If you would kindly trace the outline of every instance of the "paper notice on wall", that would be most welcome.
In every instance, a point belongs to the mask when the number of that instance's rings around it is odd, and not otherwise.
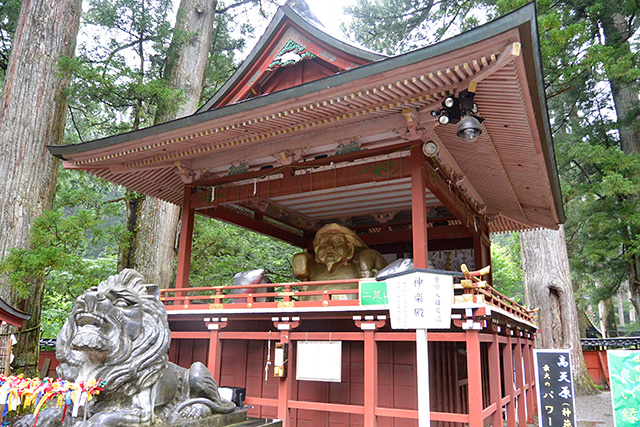
[[[296,380],[334,382],[341,382],[342,360],[342,341],[298,341],[296,345],[297,346],[296,369]]]

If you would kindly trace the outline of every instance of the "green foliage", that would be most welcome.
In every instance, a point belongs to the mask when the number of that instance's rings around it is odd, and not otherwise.
[[[217,92],[236,69],[235,61],[237,53],[245,48],[246,39],[253,34],[253,27],[246,24],[245,25],[238,23],[237,18],[230,15],[230,13],[225,13],[216,15],[213,39],[205,75],[204,87],[199,104],[203,104]],[[241,37],[237,38],[233,37],[231,33],[232,31],[240,33]]]
[[[492,269],[493,285],[497,290],[523,305],[525,296],[524,286],[524,282],[520,249],[520,241],[518,233],[513,233],[509,235],[495,235],[492,237],[491,254],[491,265]]]
[[[4,82],[5,71],[7,69],[12,42],[18,19],[21,7],[21,0],[0,0],[0,82]]]
[[[276,283],[293,281],[291,261],[294,254],[300,252],[300,249],[275,239],[222,222],[202,217],[198,215],[195,221],[190,276],[190,285],[196,287],[230,285],[234,275],[239,272],[260,268],[264,268],[268,277]]]
[[[62,70],[74,76],[69,89],[69,118],[67,122],[66,143],[76,143],[133,130],[153,124],[156,108],[159,103],[170,105],[179,104],[182,94],[168,86],[163,77],[167,49],[171,36],[171,27],[168,19],[172,5],[171,0],[90,0],[86,12],[82,15],[85,21],[81,29],[84,34],[93,34],[90,40],[79,45],[76,58],[69,58],[61,63]]]
[[[467,29],[480,24],[474,9],[483,3],[465,0],[457,2],[451,1],[435,2],[431,0],[359,0],[352,6],[347,6],[344,11],[353,16],[353,21],[343,29],[356,39],[360,43],[377,51],[392,54],[408,51],[440,40],[448,34],[450,29]]]
[[[116,250],[122,229],[121,213],[123,209],[121,189],[84,173],[73,171],[61,170],[53,209],[46,211],[33,222],[31,229],[29,249],[11,249],[9,253],[0,263],[0,271],[8,274],[10,284],[16,288],[22,297],[27,298],[33,285],[45,281],[42,323],[43,337],[55,336],[68,314],[77,296],[90,286],[94,286],[116,271]]]

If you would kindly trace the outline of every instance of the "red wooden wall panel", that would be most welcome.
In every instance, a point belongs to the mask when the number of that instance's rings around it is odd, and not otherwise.
[[[452,342],[429,342],[429,362],[431,411],[442,412],[466,413],[468,401],[465,343]],[[354,405],[364,405],[364,343],[356,341],[343,341],[342,366],[342,382],[336,383],[295,380],[295,363],[296,347],[294,341],[288,374],[293,378],[291,400]],[[277,400],[279,379],[273,376],[273,363],[270,367],[267,382],[263,376],[268,346],[267,341],[251,340],[222,340],[221,384],[225,386],[247,387],[247,397]],[[379,341],[378,345],[378,407],[417,410],[416,357],[414,342],[395,342]],[[364,416],[355,414],[335,413],[297,409],[290,411],[294,426],[364,426]],[[207,340],[182,340],[173,341],[170,356],[184,364],[205,358],[208,351],[204,344]],[[417,427],[417,420],[387,417],[378,417],[378,426],[383,427]],[[486,405],[489,400],[487,346],[482,343],[483,399]],[[248,412],[250,417],[277,418],[277,407],[256,405]],[[438,422],[432,421],[432,427],[462,427],[461,423]],[[272,340],[271,353],[272,364],[274,356],[274,346]]]

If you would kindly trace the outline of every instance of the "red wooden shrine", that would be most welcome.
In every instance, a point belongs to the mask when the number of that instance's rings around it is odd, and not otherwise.
[[[489,234],[541,227],[556,228],[564,219],[546,108],[534,6],[530,6],[446,41],[390,58],[352,47],[326,34],[302,2],[281,7],[256,47],[223,88],[193,116],[133,132],[73,146],[48,147],[69,168],[81,169],[140,192],[182,206],[182,225],[176,286],[162,291],[172,331],[171,359],[184,367],[197,360],[206,363],[221,386],[246,387],[250,415],[281,418],[286,426],[350,425],[417,426],[416,332],[390,329],[388,306],[361,305],[358,299],[334,300],[337,294],[357,294],[357,290],[313,290],[327,282],[290,283],[255,285],[268,289],[231,297],[224,294],[224,287],[189,288],[190,251],[195,213],[242,226],[309,250],[316,230],[326,223],[339,222],[353,229],[368,246],[381,252],[389,260],[412,256],[417,267],[459,271],[462,262],[476,269],[490,264]],[[450,329],[428,332],[432,426],[524,425],[534,417],[533,336],[536,330],[532,313],[489,286],[458,282]],[[302,341],[342,341],[342,382],[296,381],[296,344]],[[473,114],[481,118],[481,134],[473,143],[458,137],[456,123],[445,123],[447,97],[462,105],[468,98],[478,105]],[[288,374],[274,378],[272,366],[264,380],[268,349],[273,362],[275,343],[287,343]],[[319,294],[317,302],[300,297]]]

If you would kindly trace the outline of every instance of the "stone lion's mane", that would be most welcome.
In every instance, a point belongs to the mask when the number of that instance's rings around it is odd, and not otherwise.
[[[94,378],[106,381],[106,392],[118,391],[130,396],[143,388],[149,387],[157,381],[161,370],[167,366],[170,341],[170,332],[168,326],[166,310],[160,301],[157,285],[146,285],[142,276],[134,270],[123,270],[120,274],[112,276],[99,284],[98,291],[105,292],[115,286],[124,286],[138,293],[143,312],[143,328],[138,337],[132,342],[125,338],[124,332],[119,334],[121,348],[119,354],[111,355],[96,369]],[[74,356],[74,352],[71,348],[71,342],[77,331],[76,321],[72,312],[58,336],[56,357],[60,362],[57,372],[59,377],[70,380],[75,380],[83,361]]]

